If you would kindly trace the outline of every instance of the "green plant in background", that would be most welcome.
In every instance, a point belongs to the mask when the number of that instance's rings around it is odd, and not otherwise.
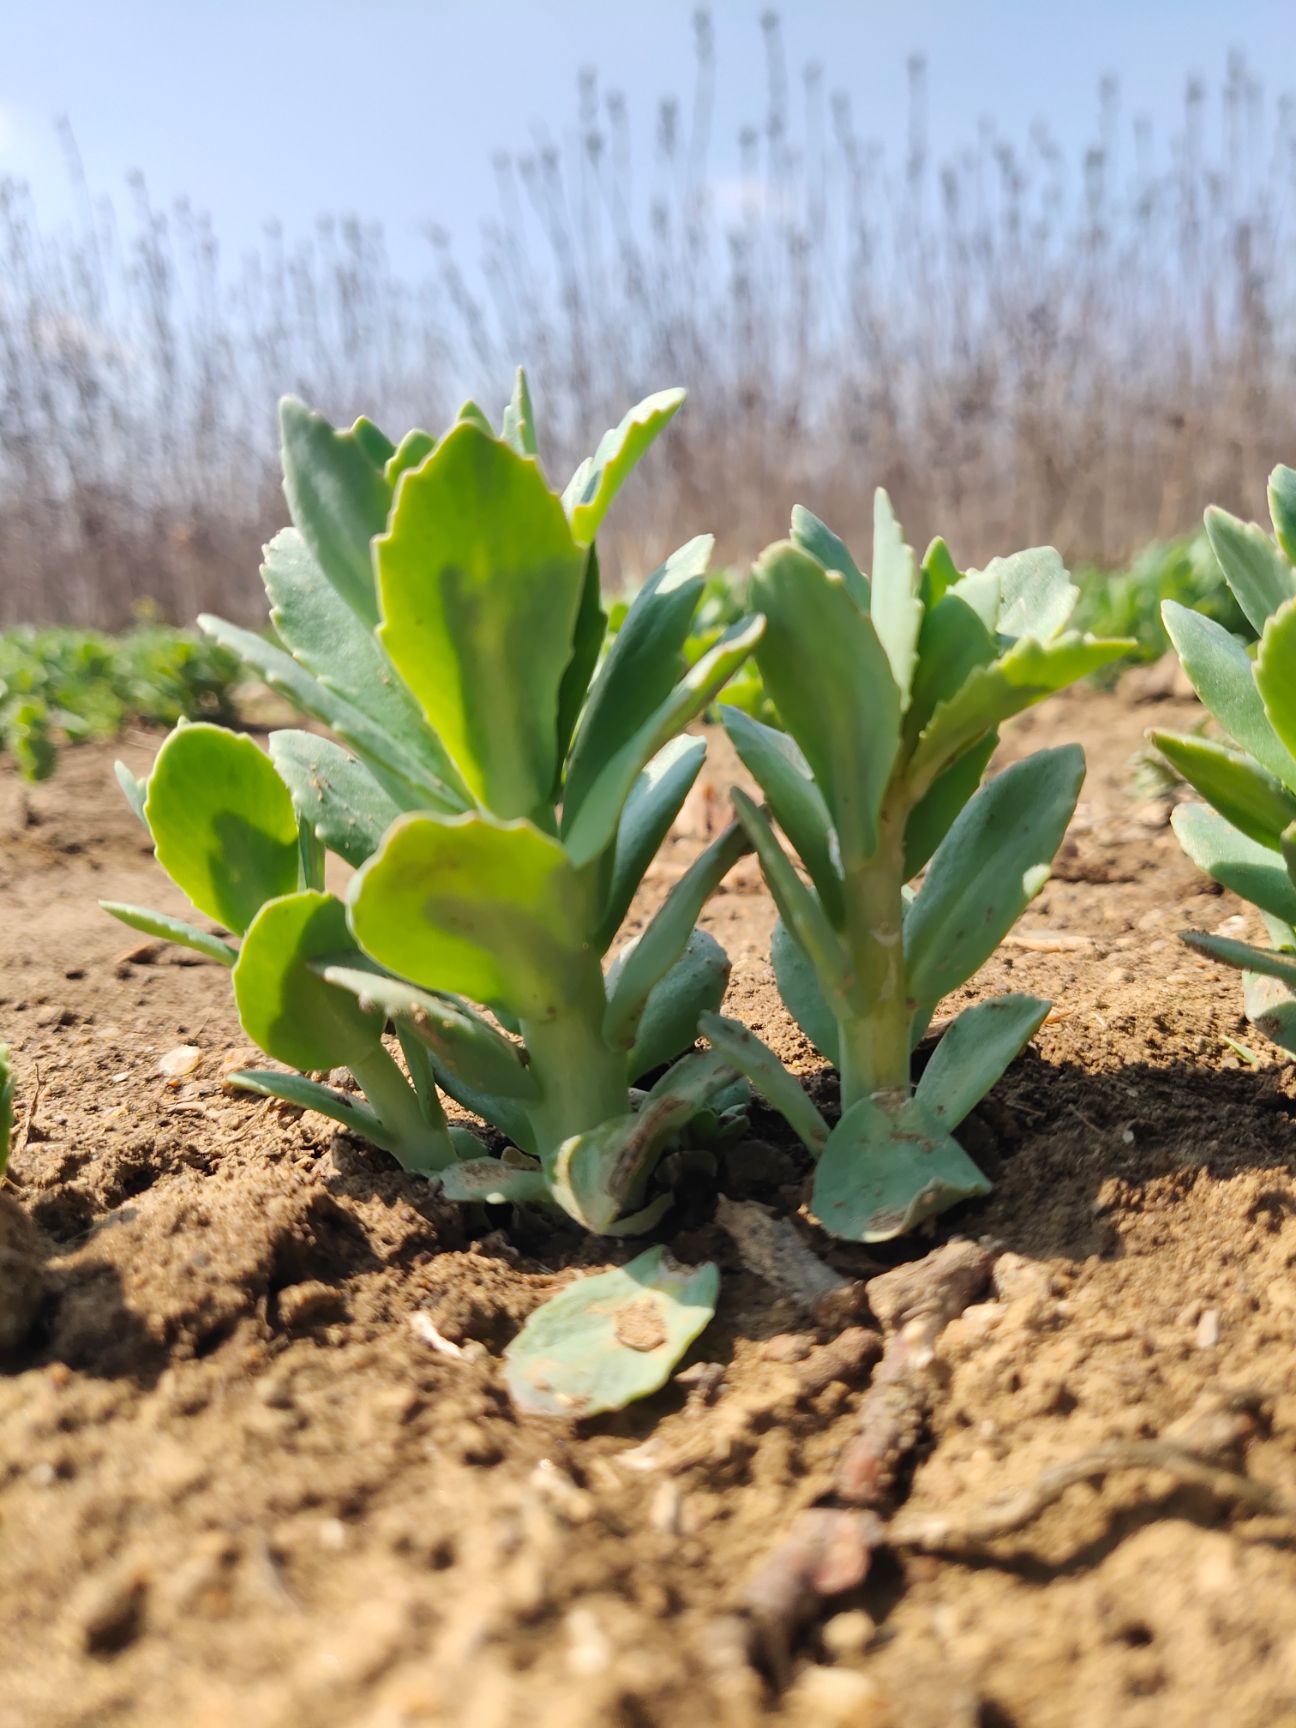
[[[56,739],[61,736],[72,742],[116,736],[131,722],[174,724],[182,718],[232,721],[234,689],[243,672],[236,656],[195,633],[145,621],[119,636],[60,628],[11,630],[0,634],[0,748],[11,755],[26,780],[42,780],[53,772],[57,758]]]
[[[713,648],[727,631],[740,622],[749,613],[747,585],[733,570],[719,570],[707,576],[700,601],[682,651],[688,665],[694,664]],[[749,659],[724,688],[725,705],[741,709],[764,721],[774,722],[775,716],[756,663]],[[632,600],[618,599],[608,609],[608,646],[614,641],[630,611]],[[706,711],[706,719],[714,722],[718,718],[714,705]]]
[[[499,436],[473,403],[440,440],[416,430],[395,446],[367,420],[341,432],[291,399],[282,406],[285,489],[295,525],[269,543],[263,574],[280,645],[210,617],[203,628],[339,741],[292,729],[271,733],[268,758],[253,742],[207,724],[181,725],[163,745],[147,784],[117,771],[166,871],[198,910],[242,939],[238,946],[140,907],[107,907],[131,926],[186,944],[231,967],[242,1025],[264,1051],[299,1072],[348,1066],[368,1099],[366,1106],[299,1073],[241,1072],[233,1084],[324,1112],[438,1181],[450,1199],[550,1205],[601,1235],[649,1230],[671,1202],[651,1184],[663,1152],[698,1113],[723,1106],[738,1077],[716,1052],[693,1052],[642,1091],[637,1086],[694,1044],[700,1013],[720,1006],[730,969],[722,948],[694,926],[707,896],[749,844],[736,823],[675,884],[643,932],[603,966],[641,881],[703,764],[705,741],[679,735],[739,669],[761,635],[760,618],[740,618],[691,666],[683,652],[704,590],[710,538],[694,539],[669,558],[638,594],[606,656],[595,534],[620,484],[683,400],[678,390],[648,398],[607,435],[559,496],[540,470],[525,379],[521,374]],[[661,1347],[639,1352],[599,1329],[602,1393],[588,1391],[589,1333],[541,1322],[509,1352],[514,1396],[530,1407],[610,1408],[661,1383],[695,1331],[700,1284],[683,1280],[679,1324],[663,1326]],[[651,1252],[623,1270],[643,1296],[671,1307],[681,1272]],[[509,1143],[498,1159],[445,1122],[441,1091],[490,1123]],[[325,889],[326,852],[354,870],[343,898]],[[408,1082],[381,1040],[393,1022],[410,1071]]]
[[[989,1184],[951,1134],[1039,1026],[1048,1005],[1031,997],[1007,996],[965,1009],[945,1034],[915,1089],[910,1058],[940,1001],[977,971],[1042,886],[1077,800],[1085,766],[1078,746],[1044,750],[1004,770],[978,791],[1002,721],[1125,653],[1128,644],[1065,631],[1078,594],[1055,551],[1035,548],[962,575],[939,539],[918,564],[882,492],[877,493],[871,581],[837,537],[805,510],[794,511],[791,540],[769,547],[755,567],[752,598],[768,621],[756,658],[787,735],[735,710],[723,710],[724,726],[810,880],[802,880],[763,810],[738,790],[734,799],[780,913],[772,954],[782,998],[809,1038],[841,1071],[841,1119],[832,1131],[777,1059],[748,1030],[714,1013],[703,1017],[704,1034],[786,1117],[817,1159],[811,1205],[826,1229],[853,1240],[887,1240]]]
[[[1265,948],[1203,932],[1186,932],[1182,938],[1198,952],[1242,970],[1247,1018],[1284,1049],[1296,1052],[1296,567],[1296,471],[1278,465],[1268,480],[1270,511],[1276,539],[1216,507],[1206,511],[1206,530],[1225,579],[1259,643],[1254,658],[1228,630],[1208,617],[1171,602],[1164,607],[1165,625],[1192,685],[1227,741],[1155,730],[1149,736],[1168,762],[1208,802],[1178,806],[1171,820],[1187,856],[1217,881],[1257,907],[1272,947]]]
[[[1075,576],[1080,592],[1075,614],[1076,626],[1102,637],[1127,637],[1133,639],[1131,658],[1147,663],[1170,651],[1171,644],[1162,617],[1162,607],[1167,601],[1194,609],[1244,638],[1254,635],[1226,580],[1205,531],[1184,538],[1150,543],[1134,557],[1126,570],[1113,571],[1092,565],[1078,570]],[[1120,668],[1114,663],[1104,674],[1110,680]]]

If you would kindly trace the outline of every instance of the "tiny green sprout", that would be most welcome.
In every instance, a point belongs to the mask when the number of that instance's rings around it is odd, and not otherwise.
[[[1266,947],[1203,932],[1183,932],[1183,939],[1193,950],[1242,971],[1245,1010],[1251,1022],[1281,1048],[1296,1053],[1296,471],[1280,465],[1270,475],[1268,493],[1274,537],[1214,506],[1206,511],[1206,529],[1217,560],[1242,613],[1260,640],[1254,654],[1218,622],[1171,601],[1163,606],[1164,623],[1193,688],[1223,735],[1221,739],[1156,731],[1149,734],[1158,751],[1207,802],[1179,805],[1171,819],[1186,854],[1213,879],[1255,905],[1272,946]]]
[[[751,599],[768,621],[755,658],[786,733],[735,709],[721,709],[728,736],[766,796],[767,811],[738,790],[734,800],[779,911],[772,956],[783,1001],[812,1042],[841,1072],[841,1120],[832,1130],[773,1056],[750,1032],[714,1013],[702,1017],[705,1036],[790,1122],[817,1161],[811,1206],[826,1229],[849,1240],[886,1241],[989,1185],[952,1133],[1039,1027],[1048,1004],[1013,994],[966,1008],[949,1028],[915,1088],[910,1061],[941,1000],[977,972],[1045,882],[1080,791],[1085,762],[1078,746],[1040,751],[980,785],[1004,720],[1120,656],[1128,645],[1065,630],[1078,592],[1052,548],[1028,550],[963,574],[938,539],[920,564],[906,544],[885,493],[878,491],[871,580],[826,526],[798,507],[789,540],[768,548],[755,567]],[[771,817],[798,855],[799,872],[776,834]]]
[[[691,1052],[702,1014],[721,1005],[730,965],[718,942],[695,926],[706,899],[750,843],[736,822],[683,873],[635,940],[615,946],[632,900],[701,769],[706,742],[682,734],[749,658],[763,619],[740,617],[694,662],[685,649],[705,588],[711,538],[697,537],[670,556],[638,593],[608,651],[595,536],[617,490],[683,400],[680,390],[649,397],[606,434],[561,494],[550,488],[536,455],[533,409],[522,373],[498,436],[472,403],[440,439],[416,430],[395,446],[368,420],[341,432],[294,400],[281,407],[285,489],[294,524],[268,544],[263,571],[277,643],[211,617],[202,626],[327,732],[274,731],[266,754],[251,740],[206,724],[182,725],[165,741],[146,783],[118,767],[123,792],[152,835],[159,863],[196,908],[236,941],[141,907],[107,907],[134,928],[189,946],[230,968],[242,1026],[263,1050],[297,1073],[242,1072],[234,1084],[321,1111],[437,1181],[450,1200],[548,1205],[603,1236],[651,1229],[671,1202],[653,1180],[663,1156],[695,1118],[709,1126],[733,1098],[736,1071],[714,1052]],[[502,1157],[446,1121],[442,1094],[484,1120],[510,1144]],[[305,1077],[334,1067],[350,1068],[367,1103]],[[632,1397],[650,1389],[659,1354],[637,1374],[608,1373]],[[409,1072],[408,1081],[383,1041],[394,1025]],[[674,1359],[692,1334],[668,1325]]]

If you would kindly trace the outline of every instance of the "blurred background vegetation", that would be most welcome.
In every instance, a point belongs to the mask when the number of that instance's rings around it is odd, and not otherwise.
[[[647,176],[626,100],[583,71],[565,144],[494,157],[496,197],[477,260],[460,257],[444,232],[429,226],[426,280],[391,267],[380,228],[352,219],[324,220],[301,239],[276,226],[233,264],[208,218],[182,201],[160,208],[138,175],[118,201],[91,191],[70,128],[61,133],[75,218],[50,227],[22,182],[0,179],[0,624],[125,628],[147,601],[150,631],[208,608],[259,618],[258,549],[283,519],[271,404],[291,390],[340,420],[368,411],[392,431],[449,417],[467,394],[500,406],[519,358],[530,368],[547,468],[559,480],[625,406],[652,387],[684,382],[691,400],[619,511],[603,563],[632,580],[675,542],[704,527],[719,534],[718,563],[739,571],[803,501],[867,556],[873,486],[886,485],[915,544],[941,531],[964,566],[1030,543],[1053,542],[1083,578],[1089,625],[1137,635],[1146,656],[1163,646],[1155,607],[1166,594],[1228,610],[1210,552],[1193,532],[1208,501],[1256,515],[1267,470],[1296,449],[1296,110],[1270,102],[1240,56],[1211,85],[1191,81],[1168,158],[1124,112],[1115,82],[1101,86],[1091,144],[1067,152],[1041,122],[1017,138],[989,123],[940,161],[928,146],[925,64],[909,62],[908,128],[897,150],[872,139],[817,67],[800,68],[777,15],[763,15],[764,88],[740,137],[737,181],[712,172],[712,109],[718,69],[712,18],[698,13],[684,89],[659,106]],[[66,667],[93,683],[95,638],[66,644],[14,631],[0,639],[0,729],[30,750],[33,700],[77,728]],[[218,667],[182,638],[168,652],[201,712]],[[133,705],[126,687],[105,688],[94,715]],[[642,222],[635,190],[647,177],[657,189]],[[32,670],[36,642],[53,664]]]

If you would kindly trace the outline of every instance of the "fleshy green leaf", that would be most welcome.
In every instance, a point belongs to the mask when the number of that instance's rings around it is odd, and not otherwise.
[[[606,901],[594,944],[603,953],[615,938],[643,876],[660,848],[699,773],[706,754],[706,740],[684,734],[666,744],[643,769],[630,790],[618,829]]]
[[[961,575],[943,538],[938,536],[933,539],[924,556],[921,567],[925,605],[928,609],[937,604],[947,591],[961,580]]]
[[[562,503],[570,519],[574,537],[583,547],[591,544],[617,492],[640,459],[686,399],[684,390],[676,388],[654,393],[629,410],[618,425],[604,434],[592,458],[581,464],[564,493]]]
[[[250,1037],[271,1056],[298,1070],[320,1070],[359,1062],[381,1041],[384,1015],[362,1007],[351,993],[321,979],[310,962],[353,949],[343,904],[330,894],[308,889],[266,902],[248,928],[232,976],[241,1023]]]
[[[538,455],[538,449],[532,404],[525,370],[520,365],[516,372],[513,395],[504,412],[501,435],[502,439],[520,455],[534,457]]]
[[[1181,939],[1188,947],[1211,959],[1239,970],[1248,971],[1280,980],[1289,986],[1296,987],[1296,955],[1262,948],[1240,941],[1197,931],[1180,932]]]
[[[428,431],[416,429],[408,432],[386,465],[385,477],[394,494],[398,481],[403,474],[419,467],[436,448],[438,439]]]
[[[839,572],[852,599],[866,613],[870,610],[871,598],[869,580],[860,570],[843,541],[818,518],[802,506],[795,505],[791,514],[791,541],[813,558],[826,570]]]
[[[1069,633],[1044,646],[1032,638],[1022,638],[994,663],[974,670],[956,694],[938,705],[920,738],[910,764],[909,776],[915,786],[926,788],[940,770],[991,729],[1040,700],[1122,656],[1130,646],[1129,642],[1098,640]]]
[[[772,938],[771,957],[780,996],[802,1032],[819,1053],[834,1066],[840,1066],[837,1022],[810,961],[781,918],[775,924]]]
[[[1283,745],[1268,718],[1257,684],[1253,662],[1241,643],[1219,623],[1173,601],[1165,601],[1161,610],[1166,630],[1197,695],[1224,731],[1290,790],[1296,791],[1296,761]]]
[[[550,803],[557,803],[562,795],[564,769],[573,735],[589,693],[591,680],[598,664],[607,630],[608,618],[601,604],[601,580],[596,548],[591,546],[588,552],[586,575],[574,633],[572,652],[560,686],[555,783],[551,790]]]
[[[902,709],[908,706],[923,614],[914,551],[906,542],[885,490],[877,488],[874,504],[874,547],[871,577],[871,616],[874,629],[888,659]]]
[[[835,858],[835,838],[827,805],[798,746],[787,734],[761,722],[737,708],[721,704],[720,719],[743,764],[758,782],[778,823],[809,874],[830,921],[840,928],[844,913],[841,879]]]
[[[160,865],[198,910],[241,935],[264,902],[295,890],[298,879],[298,833],[290,794],[268,758],[251,739],[204,722],[177,727],[162,744],[149,779],[145,813]]]
[[[1246,836],[1276,851],[1283,831],[1296,819],[1296,797],[1248,756],[1201,737],[1153,731],[1147,735],[1162,755],[1215,809]]]
[[[835,1127],[816,1168],[810,1207],[829,1234],[860,1243],[889,1241],[962,1200],[987,1194],[991,1185],[950,1134],[915,1095],[888,1106],[885,1093],[856,1102]]]
[[[766,817],[739,788],[732,793],[735,810],[758,856],[765,880],[783,921],[809,959],[821,991],[830,999],[845,986],[850,967],[847,952],[814,893],[805,886],[774,834]]]
[[[960,812],[975,793],[999,743],[998,732],[993,732],[963,753],[938,776],[930,788],[911,810],[905,827],[904,876],[908,880],[916,876],[927,863]]]
[[[712,536],[699,536],[677,550],[653,573],[632,602],[594,682],[575,738],[564,792],[564,828],[567,832],[601,770],[640,730],[670,696],[686,667],[683,651],[705,585],[704,579],[714,542]]]
[[[534,1099],[540,1091],[529,1070],[523,1064],[521,1051],[471,1008],[448,997],[435,995],[399,979],[354,963],[341,963],[326,957],[314,967],[326,983],[349,992],[367,1012],[380,1011],[384,1019],[400,1019],[435,1057],[438,1071],[453,1069],[472,1087],[512,1098]]]
[[[621,1407],[664,1386],[679,1359],[712,1318],[719,1289],[719,1270],[709,1262],[695,1268],[680,1266],[663,1247],[652,1247],[620,1269],[575,1281],[535,1312],[505,1352],[507,1385],[515,1406],[525,1414],[583,1418]]]
[[[394,800],[405,809],[431,809],[459,812],[463,801],[434,778],[400,744],[350,702],[320,682],[286,652],[255,633],[209,615],[200,615],[198,623],[205,633],[237,655],[275,691],[301,711],[328,726],[365,763]]]
[[[900,739],[900,697],[885,653],[871,621],[852,600],[841,576],[828,573],[806,553],[786,541],[765,550],[753,574],[753,602],[766,616],[766,629],[756,656],[771,696],[788,730],[807,759],[831,811],[846,865],[872,854],[877,844],[879,811]]]
[[[324,575],[353,611],[371,628],[379,621],[370,550],[371,541],[385,529],[392,498],[391,487],[366,450],[367,437],[357,437],[355,430],[339,432],[324,418],[290,396],[279,404],[285,493],[294,522]]]
[[[360,1099],[351,1094],[338,1091],[300,1075],[256,1070],[238,1070],[226,1076],[226,1084],[233,1089],[279,1100],[297,1108],[313,1110],[342,1125],[357,1137],[394,1154],[398,1152],[399,1138],[386,1131],[376,1114]]]
[[[821,1154],[829,1135],[828,1125],[800,1083],[770,1048],[747,1027],[716,1012],[707,1012],[700,1017],[699,1029],[713,1047],[733,1068],[746,1077],[765,1101],[783,1117],[813,1155]]]
[[[1215,505],[1205,511],[1205,525],[1212,549],[1236,600],[1257,634],[1264,630],[1267,621],[1284,603],[1296,596],[1296,573],[1279,550],[1259,526],[1246,523]]]
[[[222,940],[184,921],[163,913],[125,903],[100,901],[101,908],[125,925],[153,938],[188,948],[227,967],[232,967],[237,959],[237,950]]]
[[[975,669],[991,664],[1000,650],[996,636],[987,628],[959,585],[949,591],[927,611],[922,620],[917,661],[909,707],[904,720],[904,737],[912,745],[940,703],[954,697]]]
[[[352,927],[361,946],[381,964],[432,989],[462,995],[478,1003],[500,1002],[521,1018],[550,1019],[579,991],[593,962],[585,947],[585,890],[559,843],[526,821],[503,823],[482,814],[455,818],[405,817],[390,830],[380,850],[355,874],[349,892]]]
[[[1271,516],[1278,543],[1289,562],[1296,564],[1296,470],[1280,464],[1271,471],[1268,484],[1268,498]]]
[[[1287,924],[1296,923],[1296,890],[1287,871],[1269,849],[1244,836],[1219,813],[1202,805],[1179,805],[1172,814],[1172,826],[1186,854],[1213,879]]]
[[[964,808],[937,850],[905,919],[905,954],[910,993],[923,1025],[940,999],[972,976],[997,946],[1046,881],[1078,799],[1084,775],[1084,754],[1078,745],[1040,751],[1011,766],[985,785]]]
[[[693,1045],[698,1034],[699,1016],[706,1011],[718,1009],[724,997],[730,974],[730,962],[721,944],[705,930],[693,930],[683,952],[650,991],[639,1018],[634,1043],[627,1060],[627,1073],[633,1082],[664,1063],[674,1060]]]
[[[608,1005],[602,1031],[610,1047],[630,1050],[650,993],[683,955],[703,907],[724,876],[749,849],[751,844],[742,825],[735,822],[705,849],[673,887],[640,936],[622,952],[608,978]]]
[[[271,606],[271,620],[286,649],[325,687],[359,710],[383,734],[411,756],[433,784],[444,787],[447,802],[464,809],[470,800],[451,762],[379,642],[373,628],[362,621],[326,581],[296,529],[284,529],[266,547],[261,574]]]
[[[1011,994],[973,1005],[961,1012],[942,1036],[915,1089],[915,1096],[934,1122],[951,1132],[994,1086],[1041,1025],[1051,1006],[1047,1001],[1025,995]]]
[[[1254,669],[1255,685],[1267,718],[1287,754],[1296,758],[1296,601],[1279,607],[1264,627],[1256,657]]]
[[[666,699],[602,767],[569,827],[564,826],[567,851],[575,868],[582,869],[602,854],[615,840],[630,791],[647,761],[712,702],[760,640],[765,620],[753,616],[734,625],[685,674]]]
[[[373,466],[381,472],[397,449],[391,441],[371,419],[361,415],[352,425],[351,434],[363,450]]]
[[[559,693],[569,661],[587,573],[587,554],[576,545],[558,500],[550,493],[537,466],[470,423],[458,424],[420,468],[402,479],[389,531],[377,542],[375,554],[383,621],[378,632],[384,646],[473,795],[501,818],[534,814],[548,802],[556,779]]]
[[[437,1174],[443,1196],[448,1200],[460,1203],[520,1204],[541,1205],[552,1203],[542,1170],[511,1165],[499,1159],[483,1157],[451,1164]]]
[[[998,632],[1010,638],[1030,637],[1042,643],[1053,641],[1065,627],[1079,598],[1079,589],[1072,581],[1058,552],[1053,547],[1038,547],[991,560],[983,574],[997,578],[1000,591],[1000,604],[997,622]]]
[[[134,774],[123,761],[118,760],[114,764],[114,772],[119,785],[131,809],[141,824],[147,828],[144,805],[147,797],[147,780]]]
[[[270,733],[268,743],[270,757],[290,792],[299,820],[307,824],[324,846],[357,868],[372,854],[401,809],[360,762],[331,740],[303,731],[289,729]]]

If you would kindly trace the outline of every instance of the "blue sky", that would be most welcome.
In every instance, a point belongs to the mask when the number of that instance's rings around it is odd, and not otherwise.
[[[574,130],[578,68],[597,66],[602,88],[626,91],[637,133],[648,144],[658,97],[691,90],[693,0],[171,0],[45,0],[40,6],[6,0],[0,70],[0,171],[27,178],[51,224],[68,208],[67,178],[52,123],[61,114],[71,119],[94,193],[119,195],[129,169],[142,169],[159,201],[183,194],[214,215],[217,234],[234,252],[253,241],[267,217],[280,216],[290,233],[309,227],[319,212],[354,213],[384,222],[397,264],[413,272],[423,263],[422,224],[443,223],[471,258],[477,224],[495,208],[492,154],[527,147],[540,126],[559,142]],[[1111,71],[1121,79],[1126,117],[1147,113],[1164,139],[1177,122],[1186,77],[1196,72],[1217,83],[1230,47],[1242,49],[1255,72],[1281,80],[1290,66],[1291,0],[1091,0],[1069,5],[1037,0],[797,0],[781,7],[795,94],[802,64],[820,62],[828,88],[848,90],[860,130],[903,149],[906,56],[917,49],[928,57],[931,130],[937,153],[971,139],[983,115],[1012,137],[1043,117],[1064,145],[1078,145],[1092,132],[1098,79]],[[721,0],[713,7],[719,65],[713,162],[718,176],[735,171],[737,128],[760,115],[765,71],[757,4]]]

